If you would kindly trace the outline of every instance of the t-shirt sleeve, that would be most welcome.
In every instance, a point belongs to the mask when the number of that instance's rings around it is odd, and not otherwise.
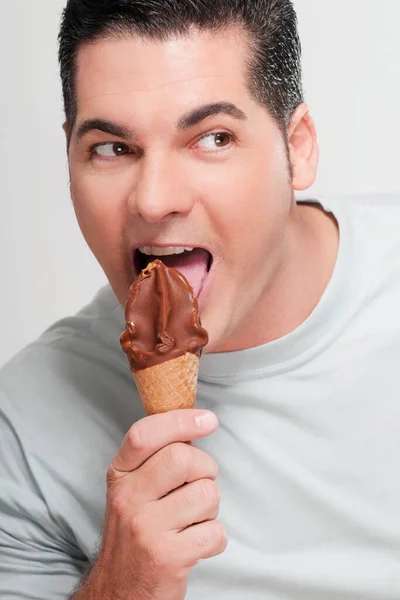
[[[24,447],[24,442],[19,435],[18,430],[10,416],[5,414],[0,407],[0,599],[5,600],[59,600],[69,598],[79,582],[86,567],[86,561],[55,516],[51,514],[42,491],[39,487],[30,468]]]

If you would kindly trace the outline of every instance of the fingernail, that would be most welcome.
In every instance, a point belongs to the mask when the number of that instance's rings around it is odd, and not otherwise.
[[[217,417],[214,413],[207,411],[195,417],[195,422],[197,427],[203,430],[211,429],[215,427],[218,423]]]

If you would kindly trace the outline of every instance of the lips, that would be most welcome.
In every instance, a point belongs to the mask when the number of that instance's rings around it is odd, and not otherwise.
[[[146,246],[136,250],[134,260],[137,274],[151,262],[157,259],[161,260],[166,266],[176,269],[187,279],[193,290],[195,296],[199,297],[203,289],[212,264],[212,254],[203,248],[195,248],[189,251],[187,250],[181,251],[182,247],[177,247],[178,253],[173,253],[174,247],[159,248],[150,246]],[[167,251],[171,252],[168,254],[163,254]],[[145,250],[146,254],[140,251]]]

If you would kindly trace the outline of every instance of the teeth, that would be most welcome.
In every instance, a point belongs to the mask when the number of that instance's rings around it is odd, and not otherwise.
[[[139,247],[139,251],[145,255],[154,256],[164,256],[184,253],[186,251],[191,251],[194,249],[191,247],[163,247],[147,246]]]

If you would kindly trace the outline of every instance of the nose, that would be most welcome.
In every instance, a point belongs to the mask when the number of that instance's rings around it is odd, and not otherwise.
[[[135,186],[129,199],[129,210],[132,214],[139,215],[148,223],[157,223],[172,215],[182,215],[189,214],[193,207],[193,195],[190,191],[190,186],[183,176],[182,170],[163,157],[148,157],[142,161],[136,174]]]

